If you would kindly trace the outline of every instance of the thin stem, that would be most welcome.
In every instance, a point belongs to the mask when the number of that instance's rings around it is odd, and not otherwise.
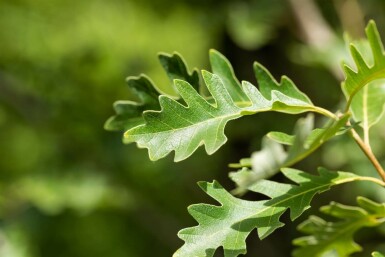
[[[354,139],[358,145],[364,153],[368,158],[378,173],[382,179],[384,182],[385,180],[385,172],[384,170],[375,156],[372,151],[371,147],[365,143],[354,129],[351,129],[351,134]]]
[[[364,90],[363,97],[363,114],[364,118],[363,119],[364,137],[364,143],[370,147],[369,134],[368,114],[368,107],[367,109],[368,103],[367,104],[368,98],[367,99],[368,92],[368,86],[366,86],[362,89]]]
[[[370,130],[366,129],[364,131],[364,143],[368,146],[370,147],[368,148],[372,148],[370,146],[369,134],[369,131]]]
[[[315,112],[325,116],[334,120],[338,120],[338,116],[335,114],[327,110],[320,107],[316,107],[315,110],[312,110]]]

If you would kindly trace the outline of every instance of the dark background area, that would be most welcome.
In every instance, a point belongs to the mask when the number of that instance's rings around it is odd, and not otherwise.
[[[104,131],[103,126],[106,119],[113,114],[112,102],[132,97],[125,83],[125,77],[146,73],[161,88],[167,92],[171,86],[157,59],[157,52],[178,52],[184,56],[190,68],[208,69],[208,49],[214,48],[222,52],[232,63],[239,79],[255,82],[252,72],[252,63],[256,60],[266,66],[277,79],[283,74],[287,75],[318,105],[335,111],[344,99],[340,90],[341,72],[341,60],[348,56],[343,37],[345,30],[354,41],[363,37],[366,24],[369,19],[375,19],[381,35],[385,36],[385,0],[318,0],[274,0],[222,1],[186,0],[182,1],[160,0],[63,1],[41,0],[1,0],[0,8],[0,257],[89,257],[170,256],[183,243],[176,235],[179,229],[197,224],[187,213],[186,207],[192,203],[213,202],[197,187],[196,182],[217,180],[229,190],[235,187],[228,177],[229,165],[259,149],[262,136],[272,130],[290,133],[298,117],[275,113],[260,114],[230,123],[226,129],[229,142],[212,156],[207,156],[203,149],[199,149],[191,158],[179,163],[173,163],[173,155],[154,163],[150,161],[145,150],[121,143],[122,134]],[[357,174],[377,175],[351,140],[342,136],[338,141],[331,142],[296,167],[313,173],[320,164],[332,169],[354,170]],[[301,219],[284,227],[261,243],[254,230],[248,240],[248,256],[286,257],[291,250],[291,240],[300,234],[294,229]],[[385,197],[363,183],[356,186],[341,187],[317,197],[309,214],[332,199],[351,204],[357,195],[362,194],[378,201],[384,201]],[[373,232],[365,231],[356,238],[368,248],[385,249],[385,228]],[[384,135],[379,124],[372,147],[384,163]],[[246,198],[253,199],[259,197],[247,193]],[[369,256],[365,252],[354,256]],[[274,179],[283,180],[279,173]]]

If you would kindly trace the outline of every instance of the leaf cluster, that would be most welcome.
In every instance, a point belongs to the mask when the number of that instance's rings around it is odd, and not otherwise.
[[[175,161],[182,161],[194,153],[198,147],[203,146],[208,154],[214,154],[227,140],[224,131],[227,123],[243,116],[272,111],[293,114],[310,113],[304,118],[299,118],[292,135],[272,130],[263,140],[262,149],[251,154],[250,158],[243,159],[238,163],[229,166],[238,170],[230,173],[230,178],[238,185],[233,194],[239,194],[249,191],[267,196],[267,200],[247,201],[232,195],[217,182],[200,182],[199,186],[221,205],[196,204],[189,207],[189,212],[198,222],[197,226],[181,230],[178,235],[185,243],[173,256],[213,256],[217,248],[222,247],[226,257],[236,256],[246,253],[246,238],[252,230],[257,229],[259,237],[263,239],[285,224],[280,221],[280,216],[290,208],[290,217],[293,221],[309,208],[312,198],[336,185],[356,181],[369,181],[384,187],[385,183],[377,178],[359,176],[351,172],[331,171],[320,167],[317,176],[290,167],[307,157],[329,140],[345,133],[354,139],[385,182],[385,173],[370,147],[369,131],[380,119],[384,112],[385,89],[381,79],[385,79],[385,56],[382,43],[374,21],[370,21],[366,29],[368,48],[363,55],[354,41],[349,48],[356,68],[344,64],[345,78],[341,86],[346,99],[345,108],[334,113],[316,105],[286,76],[282,76],[279,82],[275,80],[266,68],[255,61],[253,68],[258,87],[247,81],[239,82],[229,61],[215,49],[210,51],[211,71],[202,70],[200,75],[196,69],[190,72],[183,58],[177,53],[172,55],[160,54],[159,59],[170,80],[175,91],[175,96],[163,94],[146,75],[128,78],[127,84],[141,101],[117,101],[114,106],[116,114],[105,123],[108,130],[124,130],[124,143],[135,143],[141,148],[148,148],[150,160],[157,160],[175,152]],[[293,252],[293,256],[322,256],[326,253],[348,256],[361,249],[353,240],[354,233],[363,227],[377,226],[383,222],[385,217],[384,205],[359,196],[357,208],[334,203],[320,209],[323,213],[342,220],[335,222],[328,222],[314,215],[299,226],[299,230],[310,235],[294,240],[294,244],[300,247]],[[268,178],[281,171],[292,183],[278,183]],[[314,128],[314,113],[327,119],[321,127]],[[357,132],[358,123],[362,130]],[[372,256],[382,256],[379,252]]]

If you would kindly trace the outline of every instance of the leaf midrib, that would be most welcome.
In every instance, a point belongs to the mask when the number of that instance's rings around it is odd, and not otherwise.
[[[337,185],[349,182],[356,181],[371,181],[380,185],[385,186],[385,184],[378,180],[374,178],[370,177],[352,177],[344,179],[343,179],[339,181],[333,181],[330,183],[326,184],[322,184],[322,185],[318,187],[314,187],[309,190],[303,191],[301,193],[294,195],[289,196],[291,197],[286,198],[283,200],[275,203],[260,210],[252,215],[248,216],[247,216],[240,221],[238,221],[231,224],[233,224],[241,222],[244,220],[251,218],[261,213],[262,213],[270,208],[274,208],[278,205],[299,196],[304,195],[312,191],[316,191],[317,192],[323,188],[325,187],[329,187],[333,185]],[[253,210],[253,209],[242,205],[237,202],[241,199],[233,198],[232,198],[227,200],[227,201],[231,201],[232,204],[247,210]],[[210,237],[218,233],[223,230],[219,230],[221,231],[218,231],[213,234],[207,235]],[[272,198],[271,200],[267,200],[266,203],[267,203],[272,200],[276,198]],[[285,207],[287,209],[291,207]],[[313,182],[312,182],[314,184],[318,184]],[[246,200],[241,200],[244,201],[248,201]]]
[[[219,120],[228,119],[230,120],[235,117],[239,117],[242,116],[241,111],[237,112],[239,113],[234,113],[230,115],[217,116],[213,118],[204,120],[196,123],[191,123],[191,125],[175,128],[171,127],[169,124],[162,122],[163,123],[171,128],[170,130],[165,130],[157,132],[153,132],[149,133],[148,132],[142,133],[129,134],[130,130],[129,130],[125,133],[125,137],[133,136],[146,135],[150,135],[166,133],[172,133],[179,130],[183,130],[191,127],[200,126],[204,123],[206,123],[215,120]],[[145,124],[141,125],[139,126],[142,127],[146,126],[146,124]]]

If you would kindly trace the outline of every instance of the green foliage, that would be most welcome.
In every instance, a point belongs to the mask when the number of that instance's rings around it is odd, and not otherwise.
[[[307,118],[299,119],[295,127],[295,135],[289,135],[279,132],[270,132],[263,141],[262,150],[253,153],[250,159],[245,159],[241,160],[240,164],[230,165],[232,167],[245,167],[237,172],[230,173],[231,179],[240,187],[233,192],[241,193],[252,184],[262,179],[268,178],[279,172],[280,168],[288,167],[298,162],[308,156],[323,144],[338,133],[348,120],[349,115],[342,116],[337,120],[331,120],[326,124],[324,128],[313,129],[314,118],[310,114]],[[290,149],[286,152],[281,144],[290,145]],[[250,167],[253,169],[246,169]]]
[[[160,94],[155,88],[155,87],[149,78],[144,75],[138,77],[130,77],[126,80],[128,85],[141,101],[141,103],[130,101],[118,101],[114,103],[114,108],[116,115],[108,119],[105,124],[105,129],[110,130],[126,130],[144,123],[144,118],[143,120],[142,114],[145,110],[152,109],[159,109],[158,97]]]
[[[309,236],[299,238],[294,240],[293,244],[299,246],[293,253],[293,257],[306,256],[312,256],[316,257],[325,256],[330,256],[327,254],[332,254],[341,257],[346,257],[355,252],[363,250],[353,239],[354,234],[363,227],[372,227],[377,226],[385,222],[385,204],[379,204],[363,197],[357,197],[358,206],[348,206],[333,202],[328,205],[321,208],[321,212],[339,220],[337,221],[326,221],[319,217],[310,215],[309,219],[299,225],[298,230],[309,235]]]
[[[174,80],[174,86],[186,106],[168,96],[163,95],[159,96],[160,111],[147,110],[142,113],[145,123],[131,128],[124,133],[124,142],[136,142],[140,148],[148,148],[150,159],[155,160],[165,157],[170,151],[175,151],[175,161],[180,161],[190,156],[200,145],[205,145],[207,154],[212,154],[220,148],[227,140],[224,131],[227,122],[245,115],[255,114],[260,112],[273,111],[296,114],[308,111],[323,113],[332,116],[329,112],[319,107],[314,106],[307,96],[300,92],[290,79],[284,76],[279,84],[275,81],[271,75],[264,67],[257,63],[254,64],[254,69],[259,85],[259,90],[250,83],[245,81],[240,85],[235,77],[231,66],[227,59],[213,49],[210,53],[210,62],[214,73],[202,71],[203,79],[211,95],[209,99],[201,95],[191,84],[183,80]],[[117,120],[119,116],[108,120],[107,125]],[[131,106],[137,106],[130,102]]]
[[[343,91],[348,101],[348,105],[351,109],[354,118],[358,121],[365,131],[378,122],[383,114],[384,110],[385,90],[384,81],[379,79],[385,79],[385,54],[379,33],[374,21],[370,21],[366,29],[366,33],[372,54],[373,64],[371,64],[371,59],[365,61],[365,59],[358,49],[359,45],[351,44],[350,49],[352,57],[356,66],[356,71],[346,65],[344,67],[346,78],[342,85]]]
[[[203,182],[199,184],[206,193],[219,202],[222,206],[216,206],[204,204],[191,205],[188,209],[190,214],[198,221],[199,225],[194,227],[181,230],[177,235],[186,242],[173,256],[212,256],[218,247],[223,246],[224,252],[226,257],[236,256],[246,253],[246,245],[245,240],[248,235],[253,229],[257,228],[259,237],[262,239],[268,236],[278,228],[284,225],[279,219],[282,214],[288,209],[290,209],[290,217],[292,221],[300,216],[306,209],[310,208],[310,203],[315,194],[328,190],[333,186],[353,181],[369,180],[384,186],[385,183],[370,177],[361,177],[351,173],[341,172],[334,172],[323,169],[319,169],[319,176],[313,176],[308,173],[293,169],[286,168],[282,170],[283,174],[298,185],[290,184],[285,184],[267,180],[262,180],[250,187],[249,190],[268,196],[271,200],[253,201],[248,201],[236,198],[232,196],[216,182],[210,183]]]
[[[171,82],[173,82],[175,79],[184,80],[190,84],[196,91],[199,91],[200,86],[199,75],[197,70],[195,68],[191,74],[189,72],[186,64],[182,57],[177,53],[172,54],[174,55],[163,54],[159,54],[159,60],[161,64],[166,72]],[[152,110],[154,109],[148,108],[146,109],[148,110]]]
[[[110,130],[127,130],[142,124],[145,122],[141,114],[147,110],[156,110],[160,109],[158,98],[160,96],[161,92],[146,75],[142,75],[138,77],[127,77],[127,83],[132,92],[136,95],[140,102],[128,101],[118,101],[114,103],[114,108],[116,115],[108,119],[105,124],[105,129]],[[159,60],[171,81],[175,79],[185,80],[192,85],[195,90],[199,91],[199,79],[198,72],[195,70],[190,74],[184,60],[179,54],[176,53],[172,55],[162,54],[159,55]]]
[[[175,161],[181,161],[192,155],[202,144],[208,154],[213,154],[228,140],[224,132],[227,123],[243,116],[272,111],[290,114],[313,112],[305,118],[299,118],[295,126],[293,135],[275,131],[269,133],[262,139],[262,149],[253,153],[250,158],[241,159],[240,164],[230,164],[234,168],[241,168],[236,172],[230,172],[230,178],[238,185],[232,194],[241,194],[249,191],[267,196],[267,200],[248,201],[234,196],[217,183],[200,182],[198,186],[221,205],[195,204],[187,209],[199,225],[181,230],[178,234],[185,244],[175,253],[174,257],[195,256],[213,256],[217,249],[222,247],[226,257],[231,257],[246,253],[246,238],[255,228],[262,240],[285,224],[279,219],[290,208],[290,218],[293,222],[308,209],[314,196],[340,184],[356,181],[367,181],[385,187],[385,172],[376,158],[369,143],[369,128],[378,122],[384,111],[385,91],[381,79],[385,79],[385,53],[375,24],[372,20],[367,27],[366,32],[373,58],[373,65],[369,65],[358,50],[358,45],[351,44],[350,51],[356,66],[356,72],[346,64],[344,68],[346,77],[341,86],[347,100],[345,109],[334,113],[313,104],[307,95],[300,91],[288,77],[283,76],[278,83],[266,68],[255,61],[253,68],[258,87],[246,81],[239,82],[229,61],[215,49],[210,51],[211,72],[202,70],[202,84],[196,70],[190,73],[182,57],[178,55],[161,55],[160,60],[174,86],[175,95],[161,94],[144,75],[128,82],[142,82],[131,86],[140,99],[140,103],[126,102],[126,110],[117,108],[119,101],[115,106],[117,114],[107,122],[106,127],[113,129],[124,129],[124,143],[136,142],[139,148],[148,148],[150,160],[157,160],[175,151]],[[299,230],[311,235],[294,240],[294,245],[301,246],[293,252],[293,256],[348,256],[362,248],[353,241],[354,234],[361,228],[377,226],[385,220],[385,205],[373,202],[363,197],[358,197],[359,208],[333,203],[320,209],[323,213],[343,221],[328,222],[318,217],[312,216],[299,226]],[[384,181],[371,176],[362,176],[349,172],[335,172],[319,167],[317,176],[290,167],[300,162],[329,141],[344,133],[355,140]],[[270,178],[280,171],[293,183],[277,182]],[[320,127],[315,127],[314,112],[327,118]],[[357,124],[363,127],[364,140],[355,130]],[[256,120],[260,125],[264,120]]]
[[[384,257],[384,255],[378,252],[373,252],[372,255],[374,257]]]

